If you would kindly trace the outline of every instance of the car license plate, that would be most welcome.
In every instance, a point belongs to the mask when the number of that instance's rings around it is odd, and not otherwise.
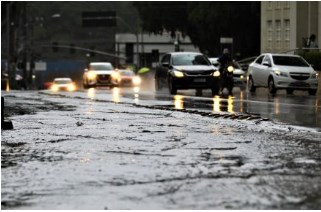
[[[198,78],[194,79],[194,82],[201,83],[202,82],[206,82],[206,79],[204,78]]]

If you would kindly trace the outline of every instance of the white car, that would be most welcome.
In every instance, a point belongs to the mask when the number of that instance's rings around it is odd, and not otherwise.
[[[55,92],[60,91],[74,91],[76,90],[76,86],[74,82],[73,82],[71,78],[55,78],[51,86],[51,90]]]
[[[234,60],[233,65],[234,68],[233,73],[234,87],[238,87],[242,90],[244,90],[246,87],[246,74],[242,69],[240,65],[235,61]],[[218,70],[219,70],[220,63],[218,62],[218,58],[209,58],[210,61],[214,67]]]
[[[85,89],[92,88],[90,87],[104,86],[108,86],[112,87],[120,85],[119,84],[119,78],[120,76],[118,71],[114,70],[114,68],[111,63],[107,62],[91,62],[89,65],[88,69],[85,69],[85,71],[83,75],[83,85]]]
[[[270,94],[275,94],[278,89],[286,89],[288,94],[292,94],[294,90],[307,90],[310,95],[315,95],[317,91],[318,85],[318,75],[311,66],[301,57],[297,55],[277,54],[266,53],[261,55],[255,59],[256,60],[249,65],[248,74],[248,88],[250,92],[255,92],[257,87],[268,87]]]

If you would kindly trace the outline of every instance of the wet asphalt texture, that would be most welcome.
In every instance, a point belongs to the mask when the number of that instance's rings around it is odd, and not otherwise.
[[[309,129],[290,126],[280,126],[267,120],[253,119],[235,119],[225,116],[209,116],[196,111],[192,112],[109,102],[82,98],[71,98],[61,95],[50,96],[38,93],[26,93],[5,95],[5,116],[11,119],[15,129],[1,132],[1,209],[40,209],[44,210],[55,209],[204,209],[321,209],[321,133]]]

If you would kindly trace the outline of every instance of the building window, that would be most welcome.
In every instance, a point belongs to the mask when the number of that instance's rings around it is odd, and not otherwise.
[[[287,50],[291,49],[290,48],[290,21],[291,20],[288,19],[284,20],[284,44],[285,46],[283,47]]]
[[[290,2],[288,1],[284,1],[284,8],[286,9],[290,9]]]
[[[273,2],[272,1],[268,1],[267,4],[267,10],[272,10],[273,8]]]
[[[278,1],[276,1],[276,9],[281,9],[281,6],[282,2]]]
[[[273,28],[272,21],[270,20],[268,21],[267,22],[267,48],[268,50],[272,50],[273,34]]]
[[[276,36],[276,49],[279,50],[281,49],[281,22],[280,20],[276,20],[275,22]]]

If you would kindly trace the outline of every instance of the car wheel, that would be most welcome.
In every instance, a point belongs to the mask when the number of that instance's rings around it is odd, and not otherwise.
[[[293,94],[293,92],[294,90],[290,88],[289,88],[287,89],[286,90],[287,94]]]
[[[308,91],[310,95],[314,95],[313,96],[316,94],[317,90],[316,89],[312,89]]]
[[[269,93],[273,95],[276,93],[277,89],[276,90],[273,78],[270,78],[268,82],[268,85]]]
[[[170,76],[168,86],[169,86],[169,90],[170,94],[175,95],[177,94],[177,89],[174,83],[172,78]]]
[[[255,88],[254,82],[252,78],[253,77],[250,77],[248,83],[248,90],[251,92],[255,92],[256,90],[256,86]]]

